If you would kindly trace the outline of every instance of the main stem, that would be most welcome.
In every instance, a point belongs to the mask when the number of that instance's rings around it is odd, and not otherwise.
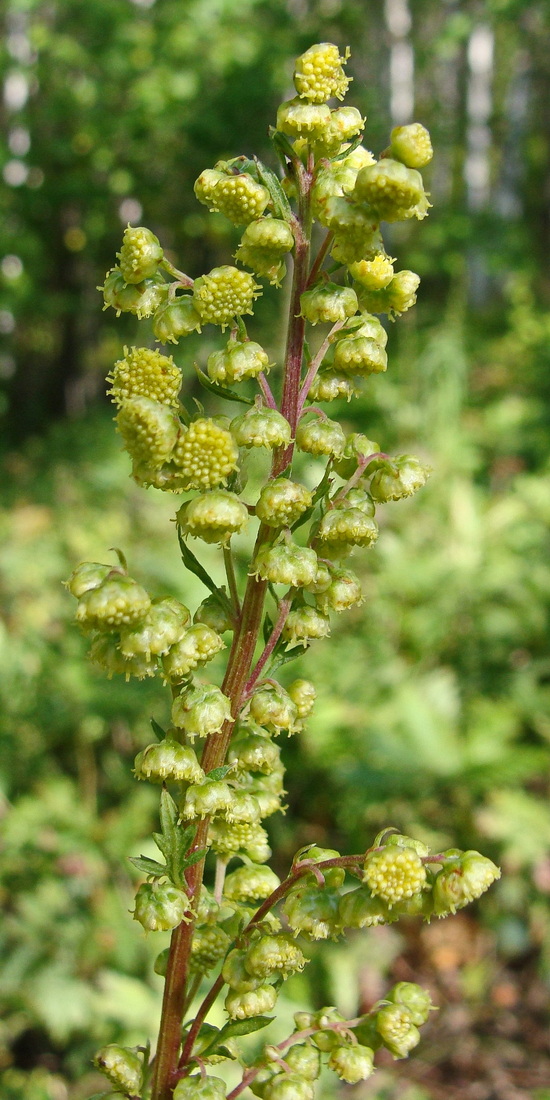
[[[222,729],[207,738],[200,764],[206,773],[224,763],[234,723],[239,714],[245,690],[250,674],[263,619],[267,582],[249,574],[238,623],[235,630],[222,689],[231,701],[232,720],[225,723]],[[152,1100],[171,1100],[177,1072],[194,924],[193,919],[182,923],[172,932],[165,984],[158,1041],[152,1083]],[[311,227],[310,198],[311,177],[304,169],[298,181],[299,199],[294,267],[284,371],[281,412],[290,423],[293,439],[300,413],[300,387],[306,322],[300,315],[300,297],[308,283]],[[188,892],[192,910],[200,892],[204,871],[204,858],[187,871]],[[275,453],[271,477],[277,476],[288,467],[292,459],[293,447],[293,443]],[[204,848],[207,840],[208,818],[199,823],[192,849]],[[255,549],[272,536],[272,530],[262,524],[259,530]]]

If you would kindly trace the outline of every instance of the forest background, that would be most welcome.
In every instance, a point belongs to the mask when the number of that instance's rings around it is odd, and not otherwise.
[[[363,430],[393,450],[417,453],[435,468],[429,484],[413,501],[387,506],[385,535],[365,566],[367,603],[296,667],[320,686],[320,698],[306,734],[287,745],[289,811],[271,826],[280,872],[298,847],[312,841],[355,852],[388,822],[436,847],[477,847],[503,866],[503,879],[475,909],[443,924],[380,929],[345,944],[322,944],[305,976],[294,979],[292,996],[350,1011],[379,997],[390,978],[424,982],[440,1006],[417,1055],[381,1070],[353,1092],[364,1100],[550,1100],[550,1050],[546,1018],[550,969],[550,657],[548,652],[550,465],[550,7],[541,0],[5,0],[2,50],[4,149],[1,156],[0,299],[2,433],[0,587],[1,872],[0,1087],[4,1100],[83,1100],[101,1087],[89,1061],[103,1041],[140,1042],[156,1020],[161,986],[150,965],[158,949],[128,917],[136,877],[127,859],[153,827],[157,796],[131,778],[133,754],[150,740],[149,717],[164,718],[165,702],[156,684],[108,682],[88,664],[62,581],[80,559],[104,560],[107,547],[121,545],[140,580],[192,604],[203,597],[198,581],[184,572],[168,530],[174,502],[132,486],[104,395],[104,376],[126,343],[139,342],[134,318],[103,311],[96,288],[113,261],[126,222],[149,225],[192,276],[228,260],[236,245],[231,228],[199,207],[192,193],[195,177],[222,156],[256,153],[269,161],[266,135],[278,102],[291,93],[292,59],[316,40],[351,45],[352,102],[368,117],[365,143],[377,153],[386,146],[391,125],[417,120],[429,127],[436,153],[427,181],[434,207],[419,234],[410,223],[391,227],[402,264],[422,275],[418,304],[390,333],[390,369],[352,406],[338,409],[350,430]],[[257,308],[262,342],[276,360],[281,340],[277,293],[268,289]],[[196,346],[191,336],[174,356],[187,371],[187,397],[199,396],[191,364]]]

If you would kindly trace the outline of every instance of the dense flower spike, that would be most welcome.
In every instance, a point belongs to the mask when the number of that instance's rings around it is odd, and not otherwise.
[[[303,732],[317,695],[310,680],[286,678],[286,664],[330,632],[331,620],[363,602],[361,577],[341,563],[349,553],[373,546],[378,536],[375,508],[411,495],[424,485],[430,469],[411,455],[389,456],[368,430],[345,432],[338,418],[328,419],[317,402],[353,399],[365,385],[385,388],[388,335],[378,316],[394,319],[414,305],[420,278],[411,270],[396,270],[380,223],[425,218],[430,207],[419,170],[432,158],[429,134],[419,123],[395,127],[379,160],[360,143],[365,120],[356,106],[328,104],[344,97],[350,81],[343,71],[349,54],[324,41],[310,46],[295,62],[295,96],[279,106],[273,140],[284,179],[254,157],[240,156],[203,170],[194,185],[198,202],[241,229],[235,265],[219,265],[192,281],[149,229],[126,227],[117,265],[108,272],[102,289],[105,306],[151,320],[147,339],[170,345],[210,324],[231,332],[218,342],[208,333],[193,379],[227,406],[240,403],[232,419],[203,410],[173,358],[147,346],[126,348],[108,376],[118,426],[137,484],[188,495],[177,504],[175,524],[189,597],[201,586],[191,611],[175,597],[151,594],[129,575],[122,552],[116,568],[100,562],[81,562],[65,584],[77,601],[76,621],[90,637],[90,658],[110,675],[163,677],[170,693],[168,727],[151,720],[157,740],[140,749],[134,760],[134,777],[160,787],[159,831],[152,834],[163,860],[132,855],[131,862],[145,880],[137,889],[133,918],[148,932],[171,931],[170,944],[157,958],[154,971],[167,981],[155,1057],[148,1066],[148,1048],[104,1047],[95,1060],[117,1094],[163,1100],[224,1100],[228,1086],[208,1069],[228,1057],[244,1076],[230,1092],[239,1096],[247,1084],[261,1100],[313,1100],[322,1058],[341,1081],[357,1085],[373,1072],[373,1052],[383,1046],[398,1058],[414,1048],[432,1007],[429,996],[412,982],[399,982],[372,1009],[349,1021],[334,1007],[295,1014],[296,1032],[243,1058],[238,1036],[268,1023],[282,983],[307,965],[302,944],[411,917],[443,917],[479,897],[501,874],[495,864],[475,851],[436,852],[390,827],[362,854],[350,856],[310,843],[299,850],[281,879],[267,865],[271,852],[263,819],[284,811],[286,738]],[[245,322],[262,290],[254,276],[280,286],[288,259],[294,270],[281,367],[249,333]],[[220,993],[230,1024],[220,1030],[204,1020]],[[214,661],[210,683],[202,669],[225,649],[225,672]],[[201,979],[216,966],[218,972],[205,995]],[[325,231],[316,256],[314,221]],[[387,391],[375,407],[389,408]],[[313,326],[328,325],[320,339]]]

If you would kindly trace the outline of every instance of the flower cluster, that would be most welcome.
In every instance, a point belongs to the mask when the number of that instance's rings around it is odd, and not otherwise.
[[[273,141],[281,172],[245,155],[204,168],[194,186],[198,201],[240,229],[233,264],[221,264],[194,279],[175,267],[150,229],[129,226],[103,288],[105,306],[149,321],[150,342],[174,345],[172,356],[148,346],[127,348],[108,376],[117,424],[137,484],[177,494],[176,529],[184,565],[209,591],[194,613],[172,597],[153,597],[119,565],[82,562],[66,583],[77,602],[76,622],[91,639],[91,658],[108,672],[141,678],[159,673],[171,690],[169,718],[134,758],[134,776],[160,787],[160,832],[153,835],[163,861],[140,855],[131,861],[143,877],[132,914],[148,933],[173,930],[171,946],[160,952],[154,970],[169,981],[153,1068],[143,1053],[110,1044],[95,1059],[117,1094],[161,1100],[224,1100],[226,1085],[206,1070],[234,1053],[232,1036],[265,1026],[285,980],[305,968],[307,943],[398,920],[401,916],[444,917],[477,898],[500,876],[493,862],[475,851],[432,853],[421,843],[390,828],[356,857],[315,846],[299,851],[283,882],[268,865],[271,852],[265,820],[284,808],[284,736],[300,735],[315,703],[315,686],[278,670],[331,630],[333,617],[362,605],[361,567],[350,569],[348,558],[377,544],[379,508],[412,495],[425,485],[431,469],[412,454],[389,455],[365,432],[348,432],[319,406],[356,395],[388,370],[388,324],[414,305],[420,279],[415,272],[398,268],[384,246],[383,224],[425,219],[430,206],[420,171],[432,158],[429,134],[420,123],[396,127],[378,160],[362,143],[364,120],[357,108],[340,105],[350,82],[344,71],[349,56],[330,42],[312,45],[295,63],[295,96],[279,107]],[[400,982],[369,1013],[348,1021],[334,1008],[296,1014],[294,1033],[248,1066],[232,1097],[247,1087],[264,1100],[312,1100],[323,1057],[340,1080],[354,1084],[369,1077],[379,1047],[403,1058],[414,1048],[431,1008],[429,996],[413,983]],[[177,344],[209,324],[228,333],[196,369],[199,383],[210,393],[243,406],[233,417],[188,410],[179,395],[187,389]],[[246,327],[265,282],[280,286],[293,257],[286,360],[280,367]],[[218,546],[227,581],[222,587],[195,555],[198,542]],[[201,976],[215,970],[210,992],[182,1033],[181,1005],[188,1008]],[[228,1023],[221,1032],[203,1022],[209,1006],[222,992]],[[228,646],[224,678],[206,680],[204,668]],[[260,485],[246,474],[252,453],[267,472]],[[317,258],[310,259],[313,220],[324,234]],[[183,1048],[174,1055],[174,1036],[181,1035]]]

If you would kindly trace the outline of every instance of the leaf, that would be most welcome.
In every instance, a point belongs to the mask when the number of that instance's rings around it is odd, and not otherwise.
[[[299,518],[291,528],[292,533],[304,524],[309,521],[313,513],[318,502],[324,497],[331,487],[331,483],[332,464],[330,459],[323,476],[313,494],[311,507],[306,510]]]
[[[232,765],[223,765],[213,769],[207,773],[207,778],[217,781],[219,780],[223,780],[229,772],[233,770]]]
[[[250,1034],[266,1027],[276,1018],[260,1015],[243,1020],[236,1020],[228,1022],[220,1031],[218,1038],[220,1040],[227,1039],[231,1037],[241,1036]]]
[[[154,832],[153,837],[154,841],[157,846],[166,859],[168,858],[170,849],[169,844],[165,837],[161,834]]]
[[[219,597],[220,590],[213,580],[206,571],[185,542],[181,529],[178,524],[177,531],[181,555],[185,566],[191,572],[215,595]]]
[[[138,857],[128,857],[130,862],[139,870],[148,876],[160,877],[167,874],[167,867],[155,860],[142,855]]]
[[[274,660],[270,667],[270,673],[275,671],[294,660],[302,656],[310,648],[309,644],[305,646],[297,645],[290,650],[283,648],[288,644],[284,641],[276,647],[274,654]]]
[[[287,197],[281,186],[279,179],[272,170],[262,163],[259,159],[255,158],[259,181],[264,185],[269,192],[273,205],[276,216],[286,220],[290,218],[292,211]]]
[[[195,850],[183,859],[182,864],[182,870],[185,870],[203,859],[208,853],[209,849],[205,847],[205,848]]]
[[[234,402],[243,403],[252,406],[254,403],[253,399],[248,398],[222,386],[216,383],[211,381],[209,377],[195,363],[195,368],[199,382],[206,390],[223,399]]]
[[[154,718],[150,717],[150,723],[153,731],[159,740],[161,741],[166,739],[166,733]]]

